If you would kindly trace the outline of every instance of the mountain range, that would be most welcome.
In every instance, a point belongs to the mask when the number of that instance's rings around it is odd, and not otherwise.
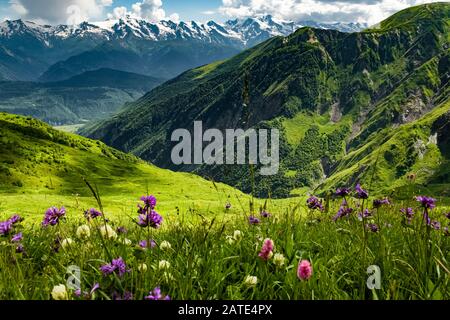
[[[240,51],[277,35],[288,35],[303,25],[302,21],[298,23],[277,20],[269,16],[228,21],[222,24],[211,21],[206,23],[161,21],[157,23],[153,23],[128,16],[122,19],[91,23],[85,22],[74,26],[60,25],[56,26],[44,25],[20,20],[0,22],[0,80],[43,81],[54,81],[63,80],[80,73],[101,68],[109,68],[132,72],[136,72],[160,78],[170,78],[188,69],[233,56]],[[308,21],[303,24],[313,24],[317,27],[338,29],[344,31],[357,31],[367,26],[359,24],[318,24],[312,21]]]
[[[450,78],[450,3],[435,3],[409,8],[394,15],[371,28],[358,32],[350,33],[306,27],[300,29],[288,36],[276,36],[229,59],[190,70],[156,88],[111,118],[84,129],[83,134],[126,152],[131,152],[162,167],[193,172],[234,186],[258,196],[284,197],[313,188],[325,193],[337,186],[345,186],[363,182],[372,190],[383,192],[395,189],[400,193],[411,181],[438,189],[441,194],[449,194],[450,161],[448,155],[450,96],[448,82]],[[172,147],[170,136],[175,129],[184,128],[191,131],[195,120],[202,120],[204,129],[213,128],[278,128],[281,132],[281,170],[277,175],[269,177],[254,175],[250,166],[175,166],[170,159]]]

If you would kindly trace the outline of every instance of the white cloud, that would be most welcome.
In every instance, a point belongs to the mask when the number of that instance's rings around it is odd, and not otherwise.
[[[405,8],[415,5],[432,2],[438,2],[435,0],[340,0],[336,1],[330,0],[222,0],[222,5],[219,9],[221,13],[231,17],[243,17],[270,14],[277,18],[293,20],[314,20],[322,22],[365,22],[370,24],[374,24],[386,18],[392,14]]]
[[[112,13],[108,13],[108,18],[113,18],[117,19],[127,17],[125,16],[130,16],[143,19],[150,21],[171,20],[177,22],[180,20],[178,13],[174,13],[168,16],[163,8],[163,4],[161,0],[144,0],[141,2],[137,2],[132,5],[130,11],[125,7],[117,7],[113,9]]]
[[[217,13],[216,11],[212,10],[205,10],[207,11],[202,11],[201,14],[206,15],[213,15]]]
[[[17,15],[22,18],[42,23],[65,23],[69,24],[78,23],[92,19],[97,19],[102,17],[104,12],[104,8],[112,5],[114,0],[38,0],[10,0],[10,9]]]

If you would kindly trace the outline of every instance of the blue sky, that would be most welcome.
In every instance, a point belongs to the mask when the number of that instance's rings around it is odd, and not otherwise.
[[[158,21],[164,19],[180,20],[187,21],[192,20],[203,22],[210,20],[215,20],[219,22],[229,19],[270,14],[279,19],[296,21],[307,20],[314,20],[320,22],[357,22],[375,24],[396,12],[410,6],[437,1],[433,0],[279,0],[0,0],[0,20],[22,18],[40,23],[57,24],[61,23],[103,20],[107,18],[119,18],[128,14],[151,21]]]

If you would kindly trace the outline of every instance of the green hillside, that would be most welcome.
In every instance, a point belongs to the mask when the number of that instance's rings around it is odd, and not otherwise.
[[[118,214],[136,214],[129,209],[134,208],[141,195],[150,192],[163,201],[162,210],[176,214],[177,208],[183,213],[189,210],[196,210],[200,213],[207,214],[209,209],[223,209],[228,196],[235,202],[238,210],[238,202],[242,200],[247,207],[248,203],[243,194],[233,188],[220,184],[214,184],[199,177],[186,173],[176,173],[153,166],[135,157],[115,150],[102,143],[56,130],[38,120],[0,112],[0,210],[2,214],[6,212],[19,212],[30,215],[38,214],[40,218],[43,211],[50,206],[58,204],[79,209],[97,205],[83,179],[84,178],[97,187],[101,196],[105,199],[106,209]]]
[[[371,29],[358,33],[347,34],[336,31],[303,28],[287,37],[275,37],[228,60],[191,70],[155,89],[114,117],[89,127],[83,133],[124,151],[131,152],[160,166],[178,170],[193,171],[237,187],[247,192],[256,189],[257,195],[285,197],[294,191],[315,188],[324,191],[339,184],[353,184],[359,180],[371,184],[375,191],[384,191],[407,184],[407,176],[412,173],[425,176],[415,182],[422,183],[448,183],[448,178],[436,178],[438,163],[446,162],[439,147],[445,134],[438,135],[436,142],[426,145],[436,131],[431,129],[438,113],[446,113],[449,99],[450,3],[435,3],[410,8],[396,14]],[[174,167],[169,160],[173,144],[170,140],[171,131],[180,128],[191,129],[195,120],[202,120],[204,128],[247,128],[274,127],[282,130],[281,153],[282,160],[280,174],[269,178],[256,176],[253,184],[248,166],[196,166]],[[424,167],[427,157],[433,158],[433,164],[429,170]],[[382,153],[386,153],[388,163],[376,161]],[[396,146],[386,152],[387,145]],[[437,189],[445,192],[446,186]]]
[[[0,111],[31,116],[55,125],[78,124],[93,120],[98,120],[106,118],[118,111],[125,104],[139,98],[165,80],[132,73],[109,69],[100,69],[93,71],[89,71],[66,80],[58,82],[41,83],[35,82],[0,81]]]

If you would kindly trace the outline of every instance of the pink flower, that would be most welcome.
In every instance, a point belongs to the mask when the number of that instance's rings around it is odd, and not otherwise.
[[[312,266],[310,262],[306,260],[301,260],[303,261],[300,261],[298,266],[297,275],[300,280],[307,280],[311,278],[313,271]]]
[[[274,244],[273,240],[269,239],[265,239],[261,250],[258,256],[264,260],[266,261],[270,259],[273,256]]]

